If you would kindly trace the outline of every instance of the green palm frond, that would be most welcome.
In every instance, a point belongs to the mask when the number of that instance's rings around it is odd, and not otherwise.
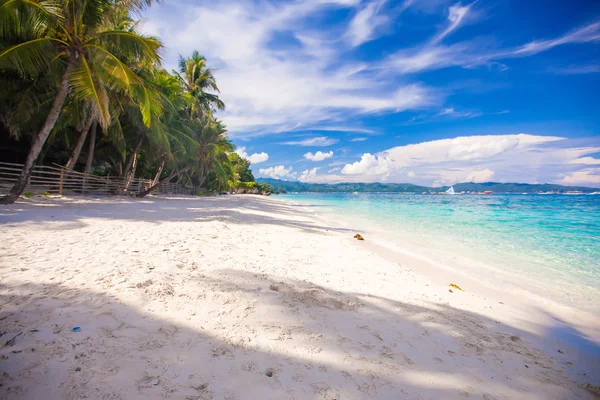
[[[0,69],[14,69],[23,76],[27,77],[36,76],[45,71],[49,67],[50,63],[59,53],[54,43],[63,43],[57,39],[49,38],[38,38],[9,47],[0,51]]]
[[[132,59],[140,60],[141,59],[150,60],[156,63],[161,63],[161,58],[159,52],[162,46],[161,42],[155,38],[142,36],[133,32],[112,30],[113,31],[104,31],[97,34],[90,40],[89,44],[97,44],[114,54]]]
[[[67,38],[70,38],[69,33],[64,27],[64,16],[60,1],[47,0],[42,2],[30,0],[9,0],[4,2],[0,7],[0,37],[6,39],[13,38],[27,38],[31,39],[39,37],[49,29],[56,29]]]
[[[88,102],[91,106],[94,117],[100,124],[103,129],[109,125],[110,119],[110,115],[108,107],[108,96],[105,87],[94,79],[94,74],[85,58],[81,57],[77,66],[71,73],[68,79],[73,90],[73,94],[77,100]]]
[[[126,146],[127,146],[124,132],[120,121],[118,118],[114,118],[109,126],[104,130],[105,134],[113,145],[117,151],[121,158],[121,161],[125,162],[126,156]]]

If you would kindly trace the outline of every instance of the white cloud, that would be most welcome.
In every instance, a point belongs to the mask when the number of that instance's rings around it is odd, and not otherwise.
[[[351,47],[342,42],[338,25],[316,30],[303,23],[314,14],[334,9],[359,7],[359,1],[312,1],[285,3],[281,2],[264,3],[224,1],[210,4],[183,1],[156,5],[148,11],[143,29],[150,33],[159,35],[167,45],[166,59],[170,68],[176,67],[177,57],[197,50],[209,59],[209,65],[214,66],[221,97],[227,106],[227,110],[218,114],[233,137],[249,137],[283,132],[317,124],[342,123],[352,114],[375,112],[397,112],[427,105],[436,101],[435,94],[428,87],[410,82],[391,84],[385,77],[366,72],[369,64],[352,60]],[[271,40],[282,32],[290,32],[298,43],[272,47]],[[381,20],[374,6],[372,23],[378,25]]]
[[[572,43],[582,43],[600,41],[600,21],[577,29],[562,36],[556,39],[533,41],[521,46],[514,51],[514,55],[531,55],[539,53],[561,45]]]
[[[245,147],[240,147],[235,150],[235,152],[242,158],[243,158],[247,160],[252,164],[256,164],[261,163],[266,161],[270,158],[269,157],[268,153],[263,152],[259,153],[255,153],[251,155],[248,155]]]
[[[318,169],[317,167],[316,167],[309,170],[304,170],[298,178],[299,182],[309,182],[313,181],[316,178]]]
[[[492,42],[481,39],[475,39],[446,46],[439,43],[438,37],[434,37],[430,42],[417,47],[402,49],[392,55],[379,66],[383,70],[400,74],[410,74],[423,71],[454,67],[472,68],[480,66],[492,66],[496,65],[502,68],[507,68],[497,61],[502,60],[531,56],[566,44],[595,42],[600,41],[600,21],[582,27],[564,35],[554,39],[534,41],[512,48],[497,49],[491,47]],[[453,26],[453,21],[444,33]],[[457,21],[460,14],[456,14]]]
[[[576,171],[568,175],[567,175],[557,182],[566,185],[579,185],[596,187],[600,187],[600,168],[589,168],[578,171]]]
[[[600,159],[591,157],[583,157],[572,160],[568,163],[575,164],[594,165],[600,165]]]
[[[320,161],[333,157],[334,154],[333,151],[327,152],[318,151],[315,153],[308,152],[304,154],[304,158],[315,162]]]
[[[308,147],[309,146],[329,146],[338,143],[338,140],[323,136],[321,137],[315,137],[297,141],[292,141],[284,142],[281,144],[290,145],[295,145]]]
[[[259,171],[259,176],[285,180],[294,179],[296,178],[296,174],[292,172],[293,169],[290,165],[289,169],[282,165],[261,169]]]
[[[264,152],[260,152],[262,153],[255,153],[250,156],[249,156],[248,160],[253,164],[256,164],[264,162],[268,160],[269,158],[268,154]]]
[[[441,41],[459,27],[463,22],[465,18],[469,12],[474,3],[472,3],[466,6],[462,6],[461,3],[457,3],[449,8],[449,12],[448,19],[450,21],[450,25],[442,32],[433,39],[432,40],[433,44],[437,43]]]
[[[386,0],[380,0],[368,3],[356,13],[349,26],[347,33],[346,33],[353,47],[359,46],[364,43],[373,39],[376,31],[379,26],[386,23],[388,19],[385,15],[381,15],[380,11]]]
[[[431,87],[412,79],[409,75],[424,71],[452,67],[473,68],[483,66],[506,68],[501,61],[531,56],[556,47],[576,43],[597,43],[600,39],[600,22],[591,23],[554,38],[537,40],[511,47],[499,46],[495,40],[476,37],[468,41],[448,42],[456,31],[476,18],[475,2],[465,5],[458,3],[447,8],[448,1],[419,1],[387,2],[383,0],[314,0],[287,2],[239,1],[201,2],[190,0],[181,0],[176,2],[165,2],[149,9],[141,28],[146,33],[160,36],[166,45],[167,68],[175,68],[179,55],[189,55],[194,49],[206,56],[215,73],[227,110],[217,114],[228,128],[232,137],[249,137],[301,130],[310,126],[349,126],[366,113],[392,113],[439,106],[448,91]],[[379,37],[384,31],[402,27],[394,19],[409,6],[421,12],[439,12],[441,7],[446,7],[447,19],[444,26],[419,43],[410,43],[389,56],[361,57],[354,47]],[[315,22],[340,9],[351,18],[316,27]],[[566,70],[576,73],[588,73],[596,71],[595,67],[570,65]]]
[[[356,138],[351,139],[351,142],[360,142],[365,141],[368,139],[364,137],[358,137]]]
[[[486,169],[475,171],[470,172],[464,180],[466,182],[475,182],[473,183],[489,182],[495,174],[495,172],[491,170],[486,168]]]
[[[460,137],[419,143],[391,148],[376,154],[364,153],[359,161],[346,164],[338,176],[328,176],[329,181],[344,181],[351,175],[354,181],[371,182],[375,181],[408,182],[430,186],[451,185],[460,182],[483,182],[487,181],[536,183],[553,182],[565,184],[584,184],[600,186],[597,181],[600,159],[589,156],[600,151],[600,145],[593,142],[583,145],[579,141],[553,136],[540,136],[523,134]]]
[[[375,156],[369,153],[365,153],[361,158],[361,160],[351,164],[346,164],[340,173],[347,175],[355,175],[374,176],[385,177],[390,171],[393,166],[392,164],[392,160],[383,156]]]

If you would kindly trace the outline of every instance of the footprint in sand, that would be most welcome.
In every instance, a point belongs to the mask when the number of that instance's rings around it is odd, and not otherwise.
[[[363,354],[360,348],[352,347],[345,351],[344,363],[347,364],[351,364],[355,361],[357,360],[361,360],[363,358]]]

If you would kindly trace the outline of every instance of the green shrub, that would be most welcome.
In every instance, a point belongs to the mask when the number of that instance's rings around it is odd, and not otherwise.
[[[23,197],[27,199],[31,197],[34,194],[30,191],[26,191],[23,195]]]
[[[269,192],[273,192],[274,188],[270,185],[266,183],[260,183],[256,185],[261,193]]]
[[[45,197],[47,197],[51,196],[51,193],[47,191],[43,193],[44,198]]]
[[[252,189],[258,186],[256,182],[248,182],[232,181],[234,182],[229,182],[230,187],[236,189],[247,189],[245,190]]]

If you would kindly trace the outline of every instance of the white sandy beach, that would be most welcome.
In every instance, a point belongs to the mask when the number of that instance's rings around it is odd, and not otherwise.
[[[400,259],[377,249],[377,239],[366,235],[364,243],[352,238],[356,232],[318,215],[313,210],[277,199],[257,196],[227,196],[216,198],[144,199],[30,199],[0,208],[0,321],[0,398],[11,399],[343,399],[588,399],[597,398],[597,387],[583,388],[596,378],[587,375],[589,361],[569,348],[551,348],[553,340],[543,337],[543,320],[513,298],[471,290],[467,281],[454,281],[442,272],[434,278],[408,259]],[[466,289],[449,291],[452,282]]]

